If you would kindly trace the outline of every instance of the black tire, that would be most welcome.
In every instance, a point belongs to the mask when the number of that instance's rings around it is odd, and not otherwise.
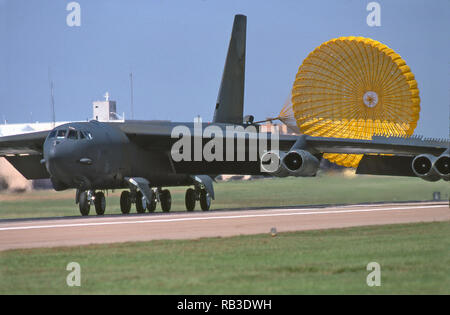
[[[171,195],[169,190],[165,189],[166,190],[162,190],[160,194],[161,207],[163,212],[169,212],[171,208]]]
[[[202,189],[200,193],[200,204],[201,208],[203,211],[207,211],[210,209],[211,203],[211,198],[209,195],[206,191],[207,190]]]
[[[137,192],[136,197],[136,207],[137,213],[145,213],[147,206],[147,204],[145,199],[143,196],[142,192]]]
[[[79,209],[82,216],[88,216],[90,211],[90,203],[88,199],[88,195],[86,191],[82,191],[79,195]]]
[[[155,211],[157,202],[156,199],[152,198],[152,201],[147,206],[148,211],[151,213]]]
[[[95,197],[94,201],[95,209],[97,215],[102,215],[105,213],[106,205],[106,201],[105,196],[103,192],[97,192],[96,194],[95,192]]]
[[[120,200],[120,204],[121,212],[124,214],[129,214],[131,209],[131,201],[130,192],[128,191],[124,191],[121,193]]]
[[[188,188],[186,192],[185,199],[185,203],[187,211],[192,211],[195,209],[196,199],[196,194],[194,189],[190,188]]]

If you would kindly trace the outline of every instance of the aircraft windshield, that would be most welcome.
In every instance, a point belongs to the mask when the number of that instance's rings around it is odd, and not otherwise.
[[[77,140],[78,138],[78,132],[75,130],[69,130],[68,134],[67,138],[68,136],[68,140],[69,139]]]
[[[59,129],[57,130],[53,130],[49,133],[48,138],[50,139],[54,138],[61,139],[65,138],[73,140],[79,140],[77,139],[84,140],[92,140],[93,138],[91,132],[87,131],[78,131],[74,129],[68,129],[70,130],[64,129]]]
[[[81,133],[86,139],[91,140],[92,140],[92,134],[88,131],[80,131],[80,138],[83,139],[83,137],[81,137]]]
[[[67,132],[67,130],[58,130],[57,133],[57,138],[64,138]]]
[[[49,138],[54,138],[56,136],[56,132],[58,131],[54,130],[52,131],[51,131],[48,137]]]

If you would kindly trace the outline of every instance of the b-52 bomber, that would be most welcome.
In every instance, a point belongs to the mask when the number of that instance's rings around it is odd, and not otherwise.
[[[198,200],[202,210],[209,210],[214,195],[213,178],[220,174],[236,174],[278,176],[315,176],[324,153],[364,154],[355,173],[366,174],[400,176],[415,176],[431,181],[450,179],[449,170],[450,151],[448,141],[428,140],[417,137],[403,138],[376,136],[369,140],[317,137],[305,135],[278,135],[261,133],[251,116],[243,116],[246,42],[246,16],[236,14],[219,92],[212,123],[183,123],[152,121],[134,121],[106,122],[92,121],[68,123],[47,131],[0,137],[0,154],[28,179],[50,178],[54,190],[76,189],[76,202],[82,215],[88,215],[93,204],[97,215],[104,215],[106,206],[104,190],[123,189],[120,198],[121,213],[128,214],[134,202],[137,213],[153,212],[158,202],[165,213],[171,209],[171,193],[163,187],[188,186],[185,197],[186,210],[193,211]]]

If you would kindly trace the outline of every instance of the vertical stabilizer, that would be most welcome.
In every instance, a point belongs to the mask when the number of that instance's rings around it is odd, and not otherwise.
[[[246,26],[247,18],[243,15],[236,15],[234,21],[233,27],[224,69],[216,105],[213,122],[223,123],[242,124],[243,122],[244,85],[245,79],[245,65],[246,43]]]

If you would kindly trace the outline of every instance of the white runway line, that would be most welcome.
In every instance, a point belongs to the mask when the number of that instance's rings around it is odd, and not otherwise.
[[[292,211],[303,211],[301,212],[284,213],[257,214],[220,216],[196,217],[190,217],[166,219],[156,219],[127,221],[105,222],[80,223],[30,226],[21,226],[0,228],[0,231],[22,230],[39,229],[67,228],[78,227],[87,227],[113,225],[136,224],[159,223],[191,221],[220,220],[248,218],[272,217],[281,216],[315,215],[330,214],[359,213],[372,212],[413,210],[436,208],[446,206],[444,205],[430,205],[428,206],[416,206],[400,207],[363,209],[324,211],[317,210],[313,211],[315,209],[288,209]],[[276,212],[280,210],[270,210],[268,211]],[[309,212],[303,212],[305,211],[311,211]]]

